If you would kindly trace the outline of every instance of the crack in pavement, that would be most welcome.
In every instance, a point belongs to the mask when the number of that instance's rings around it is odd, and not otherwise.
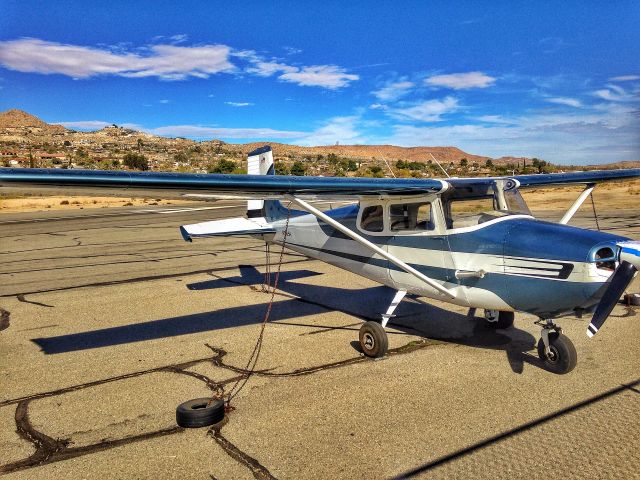
[[[276,480],[276,478],[271,474],[267,468],[262,465],[259,461],[241,450],[222,435],[220,426],[209,429],[208,433],[225,452],[235,460],[250,470],[256,480]]]
[[[78,447],[69,447],[72,439],[55,439],[35,429],[29,421],[28,408],[30,402],[38,399],[55,396],[95,386],[157,372],[167,372],[191,376],[205,383],[212,392],[224,395],[224,386],[246,377],[250,371],[227,364],[223,360],[227,353],[224,349],[205,344],[215,355],[171,365],[167,365],[68,387],[48,392],[44,392],[0,402],[0,407],[17,404],[15,416],[16,426],[19,436],[33,444],[36,451],[27,458],[6,464],[0,466],[0,474],[4,474],[27,469],[50,463],[62,461],[124,445],[185,431],[182,427],[175,426],[141,434],[133,435],[111,440],[103,440],[95,444]],[[276,478],[258,460],[248,455],[224,437],[219,430],[228,422],[228,415],[221,423],[213,426],[209,433],[223,450],[236,461],[250,470],[254,477],[259,480]],[[255,376],[276,377],[294,377],[314,374],[318,372],[372,360],[363,355],[325,364],[280,373],[263,370],[254,372]],[[185,369],[204,362],[209,362],[215,366],[241,374],[237,376],[217,382],[205,375]],[[400,347],[389,350],[388,357],[405,354],[442,342],[422,340],[414,341]]]

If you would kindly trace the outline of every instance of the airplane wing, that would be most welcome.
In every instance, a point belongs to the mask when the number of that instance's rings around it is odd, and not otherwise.
[[[434,179],[387,179],[361,178],[263,175],[192,174],[174,173],[85,170],[0,168],[0,187],[27,192],[54,190],[59,194],[62,189],[74,194],[113,195],[131,197],[135,196],[199,200],[227,198],[248,199],[280,199],[289,195],[309,199],[339,199],[353,200],[359,197],[376,196],[403,196],[436,193],[446,190],[449,186],[445,181]]]
[[[497,180],[512,181],[511,188],[516,187],[536,187],[548,185],[579,184],[583,184],[598,183],[607,181],[627,179],[640,178],[640,168],[633,169],[603,170],[584,171],[564,173],[519,175],[502,177],[451,178],[446,180],[454,188],[472,184],[478,184],[491,183]]]
[[[2,191],[15,190],[24,193],[52,190],[56,193],[81,194],[173,198],[200,200],[228,198],[245,199],[279,199],[293,195],[301,199],[352,200],[363,197],[410,196],[444,192],[448,187],[459,188],[473,184],[488,184],[500,180],[513,183],[512,187],[530,187],[579,183],[586,184],[614,180],[640,178],[640,169],[628,169],[498,177],[450,178],[445,180],[404,178],[362,178],[262,175],[189,174],[179,173],[49,169],[0,168],[0,185]]]

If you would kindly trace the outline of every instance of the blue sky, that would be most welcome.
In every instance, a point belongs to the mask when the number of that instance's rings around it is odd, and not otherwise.
[[[96,129],[108,124],[129,125],[155,134],[203,139],[220,138],[228,142],[271,141],[309,145],[343,144],[452,145],[469,152],[497,157],[504,155],[535,156],[559,163],[596,163],[640,159],[640,3],[632,1],[528,2],[399,2],[193,2],[183,1],[37,2],[0,0],[0,110],[19,108],[74,129]]]

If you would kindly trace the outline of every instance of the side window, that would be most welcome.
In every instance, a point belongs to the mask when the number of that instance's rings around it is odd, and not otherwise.
[[[435,226],[432,218],[431,203],[410,203],[408,204],[392,204],[389,209],[390,219],[390,229],[393,231],[410,231],[433,230]]]
[[[374,232],[379,232],[383,231],[383,209],[382,205],[377,205],[373,206],[369,206],[364,209],[362,213],[361,220],[361,228],[364,230]]]
[[[484,198],[464,199],[460,200],[456,199],[448,203],[447,214],[447,229],[468,227],[475,226],[491,219],[498,218],[494,215],[502,216],[504,212],[495,211],[494,201],[494,197],[482,197]]]

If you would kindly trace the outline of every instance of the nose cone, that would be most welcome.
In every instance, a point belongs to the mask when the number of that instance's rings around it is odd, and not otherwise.
[[[620,254],[620,261],[626,261],[633,265],[636,269],[640,270],[640,241],[625,241],[623,242],[619,242],[618,245],[621,249]]]

